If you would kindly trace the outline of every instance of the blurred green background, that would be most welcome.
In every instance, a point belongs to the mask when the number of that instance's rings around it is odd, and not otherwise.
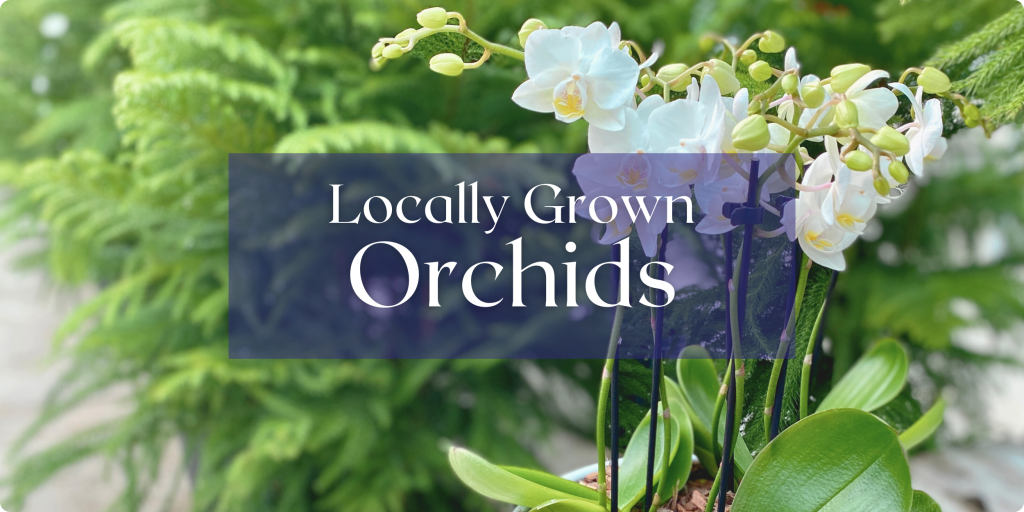
[[[147,498],[164,445],[184,442],[197,512],[480,510],[495,506],[466,491],[449,471],[443,445],[459,442],[501,463],[534,465],[538,441],[555,429],[591,436],[592,420],[565,412],[555,387],[595,393],[597,373],[594,361],[229,361],[227,357],[227,157],[230,152],[585,152],[586,126],[519,109],[509,97],[526,76],[523,68],[498,62],[454,79],[431,73],[423,60],[408,56],[371,73],[368,54],[375,41],[415,25],[415,13],[431,4],[416,1],[260,0],[8,0],[0,9],[0,183],[8,189],[2,227],[8,239],[41,238],[47,243],[24,262],[45,267],[56,282],[69,286],[93,283],[102,291],[63,321],[55,351],[71,365],[23,442],[91,396],[116,386],[129,385],[131,412],[121,420],[82,432],[42,451],[10,447],[13,469],[4,479],[5,508],[16,511],[32,491],[62,468],[95,454],[107,457],[129,482],[113,510],[136,511]],[[818,369],[825,387],[832,368],[840,376],[867,344],[886,333],[908,342],[916,360],[913,380],[901,403],[912,417],[946,385],[957,390],[953,405],[973,419],[987,402],[973,398],[972,387],[991,364],[1020,366],[1007,352],[954,344],[958,328],[980,326],[1019,345],[1024,305],[1024,179],[1016,126],[992,145],[977,130],[951,149],[948,163],[914,185],[899,210],[884,213],[848,255],[851,269],[841,276],[827,329],[826,365]],[[968,37],[994,20],[1005,20],[985,41],[996,46],[1024,34],[1024,22],[1006,16],[1019,3],[1007,0],[870,0],[845,2],[791,0],[531,1],[452,1],[442,6],[463,13],[475,32],[515,47],[521,21],[536,16],[551,26],[619,21],[624,36],[647,47],[664,41],[663,63],[700,61],[702,34],[713,32],[739,38],[770,27],[796,46],[804,71],[825,76],[834,65],[859,61],[895,73],[925,63],[940,47]],[[986,438],[985,422],[974,419],[948,442]],[[954,79],[968,78],[975,68],[961,62]]]

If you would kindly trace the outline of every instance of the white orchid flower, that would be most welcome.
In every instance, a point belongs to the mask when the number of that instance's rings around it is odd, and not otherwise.
[[[724,135],[721,146],[723,152],[729,153],[739,151],[732,145],[732,131],[739,122],[748,117],[749,99],[749,94],[748,89],[744,88],[737,91],[733,98],[725,97],[721,99],[723,108],[725,112]]]
[[[890,90],[883,88],[877,88],[867,89],[868,85],[877,80],[884,78],[889,78],[889,73],[882,70],[872,70],[853,83],[844,94],[837,94],[833,92],[830,85],[826,85],[826,97],[851,100],[857,107],[858,117],[860,126],[874,129],[878,129],[886,125],[887,121],[893,116],[898,108],[898,100]]]
[[[717,166],[724,135],[725,112],[717,84],[713,78],[705,77],[703,84],[698,90],[692,85],[688,88],[691,92],[686,99],[674,101],[655,109],[650,116],[648,126],[649,147],[652,152],[697,155],[707,155],[690,157],[680,160],[688,162],[698,162],[694,167],[685,169],[663,168],[658,170],[658,180],[667,187],[677,187],[694,183],[703,175],[705,183],[712,181],[711,170]]]
[[[606,222],[606,229],[598,243],[610,244],[623,238],[631,232],[630,223],[635,227],[645,253],[649,257],[657,254],[657,237],[667,224],[667,196],[673,195],[672,191],[661,185],[655,177],[653,170],[654,164],[645,154],[603,154],[593,153],[579,157],[573,171],[586,197],[577,210],[578,215],[593,220]],[[591,218],[590,211],[592,203],[597,219]],[[611,198],[612,202],[597,198],[601,196]],[[625,203],[624,197],[629,198],[629,204]]]
[[[656,109],[665,105],[664,99],[659,95],[653,95],[648,97],[637,106],[636,110],[626,109],[624,128],[617,131],[607,130],[591,124],[588,131],[588,145],[592,153],[622,153],[657,152],[649,145],[648,124],[650,116]]]
[[[910,99],[913,109],[914,121],[902,127],[907,129],[906,134],[910,143],[910,150],[906,157],[907,166],[917,175],[923,175],[925,162],[931,160],[936,160],[942,157],[947,147],[946,139],[942,137],[943,126],[941,102],[937,99],[930,99],[922,105],[923,95],[923,88],[918,86],[916,95],[911,93],[910,88],[900,83],[891,83],[890,86],[900,91]]]
[[[829,226],[837,226],[842,229],[857,235],[861,235],[867,223],[876,213],[878,204],[876,192],[870,179],[872,173],[865,171],[859,172],[850,170],[846,165],[842,165],[838,170],[835,181],[828,191],[822,204],[822,217]]]
[[[611,29],[598,21],[586,27],[566,27],[560,30],[537,30],[528,37],[525,49],[525,65],[529,79],[517,88],[512,97],[513,101],[524,108],[543,113],[554,112],[557,119],[569,123],[582,118],[594,125],[609,131],[621,130],[625,125],[626,112],[631,106],[640,68],[627,51],[619,48],[619,27],[613,23]]]
[[[796,241],[796,217],[795,213],[796,205],[796,200],[792,200],[786,202],[783,206],[780,218],[780,222],[790,242]]]
[[[694,188],[696,200],[704,216],[695,228],[697,232],[710,235],[726,233],[733,230],[736,226],[732,225],[731,219],[724,214],[723,209],[726,203],[741,203],[746,201],[747,191],[749,182],[737,172],[728,177],[709,184],[697,183]]]
[[[821,188],[831,181],[836,171],[831,155],[826,153],[818,157],[807,170],[801,184],[809,190],[802,190],[796,202],[794,225],[797,239],[803,251],[814,262],[831,269],[839,271],[844,270],[846,265],[842,251],[854,243],[857,237],[855,233],[846,230],[836,224],[830,225],[823,215],[822,206],[832,187]]]

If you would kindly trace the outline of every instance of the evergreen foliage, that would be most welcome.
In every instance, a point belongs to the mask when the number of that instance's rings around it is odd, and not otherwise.
[[[954,89],[983,102],[981,109],[983,116],[996,126],[1019,121],[1024,105],[1024,9],[1013,8],[975,33],[955,43],[943,47],[931,59],[930,64],[945,70],[952,80]]]

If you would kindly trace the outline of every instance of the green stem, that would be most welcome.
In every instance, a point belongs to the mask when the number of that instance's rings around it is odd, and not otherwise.
[[[463,28],[453,25],[448,25],[436,30],[436,32],[446,32],[459,33],[479,44],[486,49],[490,50],[491,52],[513,58],[522,61],[526,60],[524,52],[516,50],[510,47],[491,42],[485,39],[468,28]]]
[[[730,359],[725,372],[723,385],[721,387],[715,405],[714,412],[712,418],[711,433],[713,448],[713,454],[720,463],[722,459],[722,455],[721,448],[718,441],[718,432],[723,409],[726,403],[728,388],[731,382],[733,365]]]
[[[800,419],[804,419],[808,415],[809,389],[810,385],[811,367],[813,360],[813,355],[821,324],[828,302],[827,296],[822,304],[821,308],[815,321],[807,346],[803,362],[801,377],[800,406]]]
[[[710,490],[705,508],[705,512],[713,512],[715,503],[720,489],[721,483],[721,479],[722,471],[718,471],[713,482],[712,488]]]
[[[658,489],[652,502],[652,507],[650,512],[657,512],[661,501],[666,497],[671,496],[674,489],[674,484],[667,481],[668,472],[671,456],[671,418],[670,407],[668,403],[667,386],[665,372],[663,366],[659,383],[661,401],[663,409],[662,420],[664,424],[665,439],[663,443],[663,465],[662,478],[659,484]]]
[[[789,344],[793,338],[796,322],[798,318],[802,303],[810,267],[808,257],[804,255],[801,262],[801,268],[791,313],[787,323],[786,329],[782,337],[777,355],[773,365],[772,372],[766,394],[764,414],[764,421],[766,440],[771,430],[771,421],[778,382],[780,377],[784,359],[788,351]]]
[[[735,440],[738,435],[740,423],[743,417],[744,399],[745,365],[741,354],[738,302],[738,288],[742,265],[738,261],[734,266],[734,273],[731,285],[729,289],[730,301],[730,327],[732,332],[733,364],[735,378],[736,394],[734,432],[726,433],[733,436],[734,440],[730,448],[735,449]],[[743,250],[743,245],[741,243],[737,258],[742,258]],[[723,459],[731,458],[733,453],[723,453]],[[760,187],[758,187],[757,193],[759,198]]]
[[[597,421],[596,439],[599,462],[598,467],[599,499],[599,504],[603,507],[607,506],[606,456],[605,426],[609,400],[612,367],[616,356],[616,351],[620,334],[624,311],[623,305],[617,305],[609,342],[608,353],[602,373],[601,384],[598,400]],[[613,457],[613,463],[617,463],[616,457]],[[619,447],[613,447],[614,451]]]

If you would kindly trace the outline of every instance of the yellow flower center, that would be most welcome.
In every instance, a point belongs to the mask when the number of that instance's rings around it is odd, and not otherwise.
[[[698,176],[698,172],[694,169],[682,170],[673,168],[671,171],[678,174],[680,179],[683,181],[690,181],[694,179]]]
[[[830,241],[821,237],[821,233],[808,232],[805,237],[813,246],[821,250],[825,250],[832,249],[835,245]]]
[[[836,221],[845,229],[853,229],[857,223],[862,223],[865,221],[858,217],[848,214],[841,214],[836,217]]]
[[[617,176],[618,180],[625,186],[632,187],[634,191],[644,190],[647,186],[648,180],[648,172],[635,167],[630,167],[622,170]]]
[[[584,103],[582,99],[581,91],[575,81],[570,81],[566,86],[560,95],[555,99],[554,104],[555,110],[561,115],[567,117],[584,114]]]

